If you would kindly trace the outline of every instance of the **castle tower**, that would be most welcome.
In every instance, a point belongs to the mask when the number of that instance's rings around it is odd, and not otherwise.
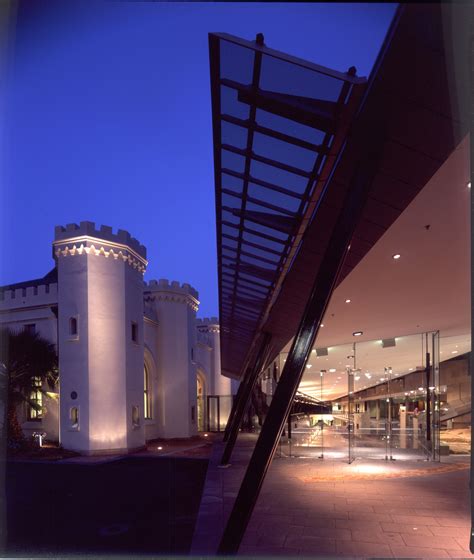
[[[60,441],[64,447],[90,454],[117,451],[128,451],[142,447],[145,443],[143,420],[143,371],[144,357],[143,334],[143,275],[147,264],[145,247],[123,230],[113,233],[111,228],[106,225],[97,230],[93,222],[81,222],[79,226],[75,224],[56,227],[53,250],[58,270],[58,333],[60,366]]]
[[[209,417],[209,422],[211,426],[217,427],[218,423],[221,430],[225,429],[226,424],[232,407],[232,401],[231,380],[221,374],[220,333],[219,321],[217,317],[211,317],[209,318],[197,319],[196,326],[201,340],[206,340],[208,346],[211,350],[210,357],[208,387],[208,395],[218,397],[219,401],[218,412],[215,401],[209,401],[209,409],[207,413]]]
[[[196,369],[193,358],[196,341],[196,331],[195,327],[196,313],[199,304],[197,291],[188,284],[181,284],[175,281],[171,282],[165,279],[151,280],[145,288],[144,294],[147,305],[152,305],[155,309],[158,321],[157,352],[158,377],[161,385],[157,414],[161,428],[161,437],[168,438],[181,437],[190,437],[197,433],[197,414]]]
[[[219,321],[217,317],[211,317],[209,318],[197,319],[196,323],[198,332],[202,334],[206,334],[212,349],[212,353],[211,368],[208,392],[213,395],[226,396],[231,395],[231,382],[230,378],[221,375],[220,335]]]

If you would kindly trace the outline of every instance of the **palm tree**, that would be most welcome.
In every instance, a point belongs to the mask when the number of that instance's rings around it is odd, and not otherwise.
[[[25,439],[17,416],[17,407],[21,404],[26,402],[35,410],[40,411],[40,407],[37,402],[31,399],[31,395],[34,390],[46,391],[37,386],[40,379],[42,386],[45,381],[52,388],[58,379],[58,361],[55,346],[38,334],[25,329],[16,332],[3,328],[0,332],[0,368],[6,377],[6,390],[7,406],[5,407],[4,424],[8,434],[8,441],[15,441],[20,442]]]

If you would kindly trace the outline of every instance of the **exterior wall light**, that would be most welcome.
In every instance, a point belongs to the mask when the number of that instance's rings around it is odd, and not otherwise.
[[[391,257],[395,260],[396,260],[400,259],[401,255],[402,254],[397,254],[399,253],[395,254]]]
[[[361,336],[363,333],[363,331],[357,331],[352,333],[354,337],[355,336]]]

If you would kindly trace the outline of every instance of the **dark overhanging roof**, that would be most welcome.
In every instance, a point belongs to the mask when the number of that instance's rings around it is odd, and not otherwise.
[[[356,108],[364,87],[362,80],[348,82],[354,104],[346,109],[344,126],[331,126],[326,117],[334,105],[320,103],[328,100],[327,89],[314,87],[310,92],[288,98],[285,81],[277,77],[271,87],[260,82],[258,90],[222,83],[222,75],[231,61],[241,73],[239,49],[247,49],[247,61],[261,51],[264,57],[267,48],[243,41],[229,42],[227,34],[210,35],[219,269],[222,369],[227,375],[240,376],[256,345],[259,331],[271,332],[273,357],[291,339],[299,322],[344,194],[370,132],[354,125],[348,130],[357,108],[371,122],[383,114],[386,126],[383,154],[363,217],[359,223],[338,282],[345,278],[425,185],[468,131],[463,117],[463,102],[455,88],[453,66],[457,54],[455,42],[464,40],[452,31],[454,16],[449,5],[414,5],[400,7],[370,78],[364,105]],[[302,202],[315,204],[320,192],[315,188],[304,191],[306,176],[297,171],[308,171],[300,159],[290,160],[292,138],[276,138],[286,146],[284,151],[268,141],[255,146],[255,137],[275,138],[275,120],[279,112],[289,118],[284,134],[311,144],[297,147],[326,158],[326,173],[319,173],[321,187],[329,188],[324,206],[305,212]],[[245,107],[246,114],[228,120],[219,110],[221,89],[229,87],[236,93],[228,106],[236,112]],[[243,172],[227,174],[223,162],[227,152],[242,158]],[[314,116],[314,130],[320,137],[297,135],[304,119],[299,111],[302,107],[308,119]],[[242,129],[240,153],[226,149],[240,139],[224,130],[229,123]],[[220,61],[215,49],[226,41],[236,49],[233,57]],[[272,166],[272,175],[263,181],[252,171],[262,165]],[[265,207],[251,199],[256,192],[272,193],[266,200],[272,207]],[[322,144],[326,134],[334,134],[340,144]],[[264,155],[271,163],[255,159],[262,147],[268,148]],[[247,76],[240,76],[241,83],[256,78],[247,68]],[[286,174],[273,190],[275,177],[282,171]],[[295,169],[284,169],[276,164],[292,165]],[[336,157],[340,147],[344,148],[336,165]],[[461,77],[465,67],[455,69]],[[335,79],[333,71],[327,71],[330,79]],[[297,68],[310,72],[308,65]],[[286,64],[295,63],[289,56]],[[319,99],[312,104],[308,97]]]

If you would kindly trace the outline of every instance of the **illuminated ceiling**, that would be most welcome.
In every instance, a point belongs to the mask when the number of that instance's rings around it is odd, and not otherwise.
[[[356,390],[380,380],[385,367],[392,366],[394,373],[402,374],[422,365],[421,332],[440,330],[442,360],[470,350],[470,201],[471,191],[467,186],[469,178],[469,140],[467,136],[420,193],[354,269],[335,290],[324,319],[315,347],[329,347],[328,356],[317,358],[315,352],[311,353],[310,365],[300,387],[301,391],[320,398],[320,369],[336,369],[338,373],[326,375],[325,398],[338,396],[344,394],[346,379],[336,380],[349,362],[346,357],[353,354],[352,343],[357,342],[356,367],[373,374],[370,380],[364,375],[356,384]],[[396,347],[382,349],[380,339],[396,337]],[[363,335],[357,338],[352,336],[353,331],[363,331]],[[397,261],[392,258],[395,253],[402,255]]]

